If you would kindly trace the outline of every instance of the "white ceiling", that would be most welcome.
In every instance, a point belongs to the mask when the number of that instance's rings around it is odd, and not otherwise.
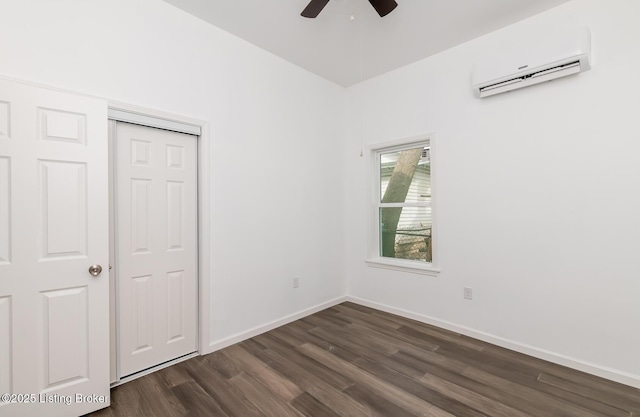
[[[299,16],[309,0],[164,0],[167,2],[243,39],[342,86],[348,86],[408,64],[564,3],[569,0],[397,0],[399,6],[385,18],[380,18],[367,0],[331,0],[316,19],[309,19]],[[353,13],[355,20],[349,19]]]

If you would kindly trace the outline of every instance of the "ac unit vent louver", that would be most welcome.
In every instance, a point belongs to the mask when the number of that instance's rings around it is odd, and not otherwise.
[[[478,65],[474,68],[473,79],[473,88],[476,96],[482,98],[522,88],[589,70],[591,66],[590,59],[590,32],[585,26],[576,30],[566,30],[554,35],[549,33],[533,41],[529,47],[523,46],[520,50],[510,52],[500,57]]]

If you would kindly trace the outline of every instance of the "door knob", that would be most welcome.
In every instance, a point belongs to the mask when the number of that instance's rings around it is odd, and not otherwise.
[[[89,267],[89,273],[94,277],[99,275],[102,271],[102,269],[101,265],[94,264]]]

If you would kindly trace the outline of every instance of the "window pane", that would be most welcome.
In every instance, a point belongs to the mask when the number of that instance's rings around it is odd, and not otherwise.
[[[427,262],[432,262],[431,237],[432,224],[430,207],[405,207],[403,208],[380,208],[379,214],[381,235],[380,240],[381,256],[402,259],[419,260]]]
[[[431,198],[431,179],[429,151],[429,147],[420,147],[411,149],[381,154],[380,161],[380,177],[381,203],[420,202],[429,202]]]

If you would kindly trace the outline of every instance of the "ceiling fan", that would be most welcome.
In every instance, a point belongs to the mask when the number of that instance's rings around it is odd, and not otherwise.
[[[311,0],[303,11],[302,10],[301,16],[309,18],[316,18],[330,0]],[[397,2],[394,0],[369,0],[370,3],[379,15],[383,17],[387,15],[397,7]]]

